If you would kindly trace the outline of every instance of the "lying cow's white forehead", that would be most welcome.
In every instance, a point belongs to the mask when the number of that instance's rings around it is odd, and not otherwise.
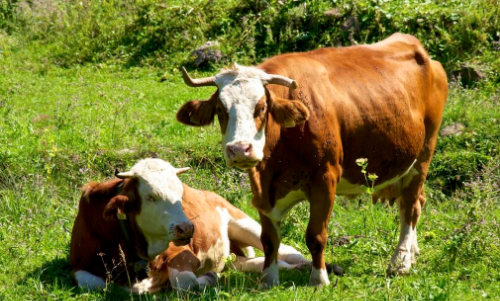
[[[182,183],[177,176],[175,168],[170,164],[160,159],[145,159],[140,161],[130,169],[139,180],[140,184],[139,191],[142,197],[148,197],[152,196],[155,197],[157,201],[179,201],[182,199],[183,191]]]
[[[228,69],[224,70],[216,76],[215,82],[219,88],[219,97],[223,105],[228,109],[235,105],[241,104],[247,106],[255,106],[256,104],[265,93],[264,84],[269,76],[263,70],[253,67],[248,67],[236,65]]]

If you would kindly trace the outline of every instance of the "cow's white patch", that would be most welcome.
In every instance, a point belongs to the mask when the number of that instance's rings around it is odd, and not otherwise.
[[[147,278],[133,285],[133,287],[132,291],[136,293],[141,294],[147,293],[149,292],[151,287],[152,287],[152,280],[151,278]]]
[[[263,270],[261,277],[261,281],[260,285],[266,288],[269,288],[274,286],[279,285],[279,275],[278,266],[275,261],[270,266]]]
[[[311,262],[303,257],[301,253],[294,248],[290,246],[282,244],[281,243],[278,252],[278,258],[290,264],[310,264]]]
[[[90,273],[86,271],[81,270],[76,272],[75,272],[74,276],[77,283],[78,287],[84,288],[88,288],[89,290],[93,290],[97,288],[102,288],[106,287],[106,282],[101,278]]]
[[[262,228],[260,224],[254,220],[250,218],[245,218],[243,219],[234,219],[229,222],[229,226],[228,231],[229,239],[238,241],[250,246],[257,248],[262,251],[262,244],[260,238]]]
[[[238,256],[233,263],[234,268],[239,271],[244,272],[262,272],[264,264],[265,258],[263,257],[249,258]],[[295,268],[300,265],[287,262],[284,260],[278,260],[277,263],[278,269],[291,269]]]
[[[318,269],[313,266],[312,269],[310,278],[309,285],[314,286],[325,286],[330,284],[330,282],[328,278],[328,273],[327,275],[326,269]]]
[[[247,259],[248,258],[255,258],[255,251],[253,247],[251,246],[246,246],[248,247],[244,247],[243,250],[245,251]]]
[[[231,220],[229,223],[229,237],[231,240],[235,240],[256,248],[263,251],[263,247],[260,238],[262,229],[259,223],[250,218],[243,218],[245,219]],[[294,265],[310,264],[311,262],[303,257],[301,253],[292,247],[281,243],[278,250],[278,264],[279,268],[285,267],[285,264]],[[242,258],[237,260],[239,264],[244,266],[245,271],[262,271],[263,259],[262,257],[256,259],[256,261],[250,261],[249,259],[254,257],[254,253],[250,254],[247,254],[247,258]],[[279,266],[281,261],[283,261],[283,265]]]
[[[176,174],[177,170],[171,165],[163,160],[150,158],[142,160],[132,167],[131,171],[139,181],[139,186],[138,191],[141,198],[141,209],[140,214],[136,215],[136,221],[139,227],[142,231],[148,243],[148,256],[152,258],[164,251],[168,246],[169,242],[176,239],[174,228],[178,223],[189,222],[182,208],[183,186]]]
[[[378,191],[387,187],[392,184],[397,184],[397,182],[401,180],[402,189],[408,186],[413,176],[418,175],[418,171],[413,167],[417,160],[415,160],[412,164],[405,172],[398,176],[383,183],[379,184],[374,187],[374,191]],[[365,192],[364,188],[360,185],[351,183],[342,177],[337,185],[336,190],[336,195],[356,195],[361,194]]]
[[[211,271],[221,272],[224,268],[225,264],[224,258],[229,257],[230,253],[230,243],[228,235],[228,227],[229,221],[231,217],[226,208],[216,207],[216,209],[219,214],[221,221],[221,227],[218,234],[216,234],[218,238],[216,242],[205,252],[200,250],[196,256],[200,261],[200,266],[196,272],[197,276]]]
[[[268,212],[264,213],[275,223],[281,221],[292,208],[297,204],[306,199],[304,193],[300,190],[295,191],[291,191],[283,198],[278,200],[272,210]]]
[[[414,264],[416,263],[416,256],[420,255],[420,250],[418,246],[417,235],[417,230],[415,227],[414,231],[413,240],[411,248],[411,263]]]
[[[226,147],[240,143],[246,145],[252,145],[252,152],[250,158],[253,161],[261,161],[263,157],[263,151],[265,143],[265,137],[264,128],[260,131],[256,127],[254,120],[254,111],[257,104],[260,99],[265,96],[265,90],[264,85],[270,77],[269,75],[262,70],[254,67],[246,67],[235,64],[233,68],[223,71],[216,76],[215,82],[219,89],[219,99],[227,111],[229,118],[226,131],[223,135],[222,140],[222,149],[227,166],[238,166],[238,164],[233,162],[229,157],[227,153]]]

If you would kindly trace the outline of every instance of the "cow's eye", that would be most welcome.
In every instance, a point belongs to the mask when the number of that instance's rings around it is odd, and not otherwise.
[[[266,108],[266,106],[262,106],[262,108],[261,108],[259,113],[261,114],[265,112]]]
[[[151,196],[148,198],[148,201],[152,202],[156,202],[155,198]]]
[[[221,115],[220,114],[222,113],[222,109],[219,107],[217,107],[217,114]]]

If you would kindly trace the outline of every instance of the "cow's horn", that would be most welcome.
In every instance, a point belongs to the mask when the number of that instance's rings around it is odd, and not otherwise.
[[[176,169],[176,174],[179,175],[188,171],[189,169],[190,171],[190,167],[186,167],[182,168],[176,168],[175,171]]]
[[[215,76],[211,77],[196,79],[192,79],[184,67],[182,67],[182,73],[185,84],[191,87],[211,86],[217,86],[215,82]]]
[[[273,84],[285,86],[291,89],[296,89],[298,86],[295,80],[279,75],[269,74],[270,78],[267,80],[267,84]]]
[[[134,176],[134,173],[132,171],[124,172],[119,172],[118,169],[115,169],[115,175],[116,177],[121,179],[130,178]]]

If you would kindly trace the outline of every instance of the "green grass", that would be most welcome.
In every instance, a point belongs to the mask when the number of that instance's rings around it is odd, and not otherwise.
[[[338,197],[329,227],[330,241],[326,255],[327,261],[339,264],[347,271],[342,279],[331,275],[332,285],[324,289],[307,288],[309,272],[281,272],[281,286],[268,291],[257,291],[258,275],[224,272],[217,286],[202,292],[167,292],[152,296],[131,295],[114,286],[100,292],[89,292],[75,288],[71,280],[68,260],[70,233],[77,208],[80,187],[88,181],[111,178],[115,167],[126,169],[141,157],[158,156],[178,166],[189,166],[193,169],[181,177],[184,182],[196,188],[216,191],[255,218],[257,213],[250,205],[251,196],[247,176],[243,173],[225,168],[220,151],[220,137],[217,125],[204,128],[186,128],[175,121],[175,112],[185,100],[207,98],[214,89],[192,89],[184,85],[177,70],[161,70],[146,67],[126,69],[103,65],[88,65],[63,69],[32,60],[21,61],[19,53],[0,59],[0,284],[0,300],[121,300],[125,299],[144,300],[209,300],[213,299],[270,300],[329,300],[341,298],[363,300],[458,300],[498,299],[500,295],[500,197],[500,171],[498,150],[500,146],[500,111],[498,107],[498,87],[485,83],[474,89],[465,89],[453,84],[442,125],[460,122],[467,126],[462,135],[440,138],[427,187],[428,202],[423,212],[418,234],[422,254],[408,277],[385,278],[385,270],[398,240],[398,215],[396,210],[381,204],[372,205],[365,196],[351,202]],[[308,208],[306,202],[293,210],[282,226],[283,240],[308,255],[304,239],[304,233],[308,218]],[[339,238],[348,236],[349,242],[339,245]]]
[[[471,300],[500,298],[500,104],[499,0],[435,1],[338,0],[270,1],[265,0],[217,1],[110,0],[88,1],[41,0],[34,1],[0,0],[0,300],[210,300],[214,299],[263,300]],[[486,76],[485,81],[467,89],[452,81],[442,126],[458,123],[466,125],[462,134],[439,138],[426,186],[427,201],[418,229],[421,254],[408,277],[385,278],[385,271],[398,240],[398,215],[396,209],[382,204],[372,205],[367,195],[351,201],[337,198],[330,224],[326,261],[341,265],[347,273],[343,278],[331,276],[332,285],[324,289],[307,288],[309,272],[281,272],[281,286],[268,291],[257,290],[258,275],[229,271],[223,273],[217,286],[202,292],[167,292],[148,296],[131,295],[112,285],[103,291],[93,292],[77,289],[71,279],[68,259],[70,235],[82,186],[89,181],[111,179],[115,168],[125,170],[141,158],[155,156],[168,160],[177,167],[189,166],[193,169],[180,178],[191,187],[218,192],[254,218],[258,215],[251,205],[251,194],[247,174],[225,168],[220,149],[219,125],[202,128],[186,127],[175,121],[175,112],[188,99],[205,99],[213,92],[212,88],[191,89],[183,84],[177,67],[190,62],[189,53],[207,40],[218,40],[226,56],[223,62],[254,63],[277,53],[377,41],[395,31],[412,33],[420,39],[433,57],[439,59],[450,72],[464,64],[482,71]],[[295,207],[282,225],[283,241],[309,256],[304,237],[308,216],[307,202]],[[336,7],[338,16],[329,18],[322,13]],[[194,76],[208,75],[192,71]]]

